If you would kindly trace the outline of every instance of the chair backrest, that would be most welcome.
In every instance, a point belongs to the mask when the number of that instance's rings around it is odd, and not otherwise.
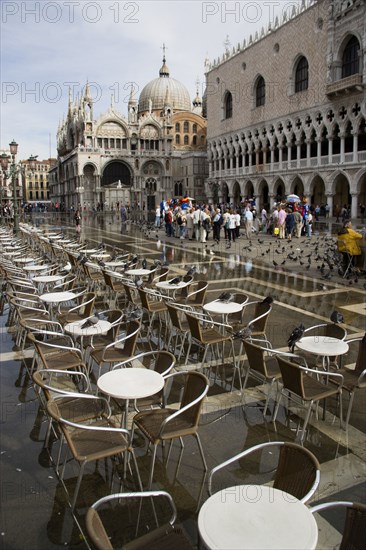
[[[176,520],[177,514],[174,502],[170,494],[163,491],[144,491],[137,493],[118,493],[109,495],[98,500],[87,511],[85,522],[87,532],[94,546],[99,550],[113,550],[113,546],[102,521],[101,514],[97,511],[103,508],[103,517],[107,519],[109,510],[112,519],[116,517],[113,508],[113,504],[119,505],[122,514],[126,512],[126,522],[122,518],[117,522],[121,527],[121,535],[126,533],[127,525],[131,523],[131,517],[135,519],[136,526],[131,533],[135,540],[130,542],[126,541],[124,548],[139,550],[150,547],[157,548],[171,548],[174,543],[182,550],[190,548],[189,542],[182,544],[181,537],[177,536],[169,537],[170,529]],[[139,517],[141,513],[147,523],[146,528],[147,534],[137,538]],[[164,514],[164,525],[159,526],[162,513],[166,508],[163,503],[157,502],[163,498],[168,501],[170,508],[168,517]],[[147,510],[143,505],[143,500],[150,506]],[[103,506],[108,504],[108,510]],[[150,525],[150,518],[153,523]]]
[[[202,342],[202,333],[200,321],[197,317],[186,312],[185,313],[188,322],[190,333],[191,331],[191,336],[195,339],[201,342]]]
[[[248,323],[253,331],[264,332],[266,328],[267,322],[268,324],[269,315],[272,309],[272,304],[264,302],[258,302],[255,307],[255,311],[254,315],[255,319],[254,322],[250,322]]]
[[[146,310],[149,311],[150,309],[149,303],[149,299],[147,294],[145,290],[139,288],[138,291],[140,298],[142,307]]]
[[[125,354],[132,356],[135,354],[135,350],[139,333],[139,329],[142,327],[138,321],[133,320],[128,323],[126,333],[124,346],[123,350]]]
[[[113,290],[114,290],[114,287],[112,278],[109,273],[105,270],[102,269],[102,272],[103,276],[106,286],[107,286]]]
[[[194,286],[194,293],[191,297],[191,293],[188,294],[188,302],[190,305],[199,306],[203,305],[207,291],[208,286],[208,282],[203,280],[199,280],[190,287],[190,290],[192,290],[192,286]]]
[[[123,283],[123,285],[127,299],[130,304],[135,304],[134,291],[134,290],[129,284],[125,283]]]
[[[272,468],[272,461],[276,456],[272,449],[279,448],[279,454],[273,482],[274,487],[294,496],[305,504],[314,494],[319,484],[320,478],[320,466],[318,460],[310,451],[298,444],[279,441],[272,441],[274,442],[261,443],[245,450],[228,459],[224,462],[214,467],[209,474],[208,479],[208,489],[210,496],[212,493],[212,482],[213,478],[218,471],[225,469],[232,464],[239,464],[239,468],[245,468],[245,463],[244,458],[252,454],[265,451],[268,454],[263,457],[270,459]],[[237,484],[242,483],[242,476],[237,477],[236,473]],[[255,459],[259,466],[261,460]],[[264,481],[268,482],[268,478]],[[230,484],[233,484],[230,479]]]
[[[327,323],[325,327],[324,328],[324,335],[329,337],[336,338],[341,340],[345,339],[347,335],[347,331],[341,326],[339,324],[333,323]]]
[[[87,292],[82,296],[81,305],[83,310],[83,314],[87,317],[91,316],[93,312],[96,295],[94,292]]]
[[[98,317],[101,319],[109,321],[112,325],[113,325],[123,320],[123,315],[124,315],[122,311],[118,309],[110,309],[112,310],[107,310],[100,312],[98,312]]]
[[[167,301],[165,302],[168,312],[169,316],[173,326],[174,327],[181,331],[182,330],[181,311],[180,309],[174,306],[171,302]]]
[[[187,405],[197,400],[194,406],[191,407],[181,414],[182,416],[187,423],[188,426],[193,427],[198,427],[203,400],[207,393],[209,388],[209,382],[206,376],[198,372],[193,371],[185,373],[185,381],[183,393],[180,405],[180,409],[182,409]]]
[[[248,300],[248,296],[243,293],[239,292],[233,294],[233,302],[238,303],[244,305]],[[231,323],[234,322],[242,322],[244,307],[242,310],[236,313],[230,314],[229,318]]]
[[[366,531],[365,527],[366,521],[366,505],[362,503],[356,503],[344,501],[333,501],[335,502],[324,503],[311,508],[312,513],[320,512],[324,510],[341,507],[346,509],[346,516],[343,530],[343,534],[341,542],[339,546],[339,550],[363,550],[366,546]]]
[[[296,363],[291,362],[287,360],[280,356],[276,355],[276,357],[281,372],[282,380],[284,388],[294,393],[299,396],[304,397],[303,372]]]
[[[314,455],[309,450],[302,446],[294,443],[289,443],[285,442],[280,448],[279,460],[276,472],[273,486],[294,496],[300,500],[307,496],[310,491],[313,491],[314,484],[319,476],[320,466],[318,461]]]
[[[364,336],[359,342],[358,354],[356,360],[355,371],[361,373],[366,367],[366,340]]]
[[[158,274],[154,276],[153,283],[164,281],[168,278],[167,277],[169,271],[169,267],[167,266],[163,266],[158,270]]]
[[[192,283],[193,279],[193,277],[186,274],[186,275],[183,276],[182,281],[185,283],[187,283],[186,286],[182,287],[180,291],[176,293],[177,298],[179,297],[180,300],[188,298],[187,297],[189,292],[190,284]]]
[[[151,351],[143,353],[131,358],[128,362],[131,363],[136,360],[142,363],[143,366],[148,369],[153,370],[164,376],[168,374],[174,366],[176,361],[174,355],[166,350],[160,351]]]
[[[265,351],[263,348],[252,343],[247,340],[243,340],[244,345],[250,369],[254,370],[258,372],[262,375],[266,377],[268,376],[264,357]]]

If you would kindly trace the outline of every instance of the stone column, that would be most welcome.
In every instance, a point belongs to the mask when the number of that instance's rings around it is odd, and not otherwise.
[[[357,218],[358,197],[358,194],[356,193],[352,193],[351,196],[351,218],[353,219]]]
[[[341,134],[340,139],[340,162],[343,163],[345,159],[345,138],[344,134]]]
[[[328,164],[332,164],[333,148],[333,139],[334,138],[330,137],[328,139]]]
[[[297,166],[298,170],[300,168],[301,152],[301,142],[297,141],[296,143],[297,151],[297,159],[296,157],[297,162]]]
[[[308,167],[310,166],[310,162],[311,146],[311,142],[310,140],[306,140],[306,166]]]
[[[317,141],[317,160],[319,167],[321,164],[321,138],[318,138]]]
[[[283,167],[282,161],[283,153],[283,145],[279,145],[279,169],[281,170]]]
[[[272,172],[274,168],[274,150],[275,148],[272,144],[270,147],[270,171]]]
[[[288,144],[287,149],[287,163],[289,169],[291,165],[292,155],[292,149],[291,144]]]
[[[329,216],[332,217],[333,215],[333,194],[327,194],[326,197],[327,203],[329,206]]]
[[[353,162],[356,163],[358,159],[358,134],[355,132],[353,135]]]

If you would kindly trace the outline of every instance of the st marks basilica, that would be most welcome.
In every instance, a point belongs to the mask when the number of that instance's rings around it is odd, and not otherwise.
[[[366,203],[366,115],[365,92],[366,70],[366,0],[302,0],[288,7],[264,28],[232,48],[228,41],[223,55],[214,61],[205,60],[206,87],[202,100],[198,93],[192,103],[185,85],[172,78],[164,55],[158,78],[146,84],[138,99],[132,88],[129,100],[127,118],[119,113],[112,103],[108,111],[96,117],[88,84],[80,100],[69,99],[68,112],[57,133],[58,164],[50,173],[50,197],[67,209],[78,204],[94,205],[121,202],[144,206],[151,211],[162,200],[170,197],[187,195],[197,200],[236,204],[248,197],[255,198],[259,207],[271,208],[277,201],[292,193],[307,197],[312,205],[327,205],[333,214],[341,205],[348,204],[352,218],[358,216],[360,205]]]
[[[206,144],[206,123],[202,101],[198,93],[192,103],[188,90],[182,83],[171,77],[166,61],[164,48],[163,63],[159,71],[159,77],[146,84],[137,100],[133,87],[129,96],[127,118],[119,113],[112,102],[108,111],[95,118],[93,101],[88,82],[80,101],[74,102],[70,95],[67,115],[57,132],[58,164],[50,173],[50,194],[54,203],[63,204],[66,210],[81,204],[90,208],[99,204],[108,207],[122,203],[139,206],[152,210],[163,200],[176,196],[188,195],[200,199],[204,197],[204,182],[208,175]]]

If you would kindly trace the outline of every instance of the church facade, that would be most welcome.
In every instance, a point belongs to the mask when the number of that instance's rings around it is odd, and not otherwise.
[[[185,86],[170,76],[164,53],[163,63],[158,77],[147,84],[137,100],[133,88],[130,94],[127,117],[120,114],[112,103],[107,112],[95,117],[93,101],[88,83],[80,100],[75,102],[70,96],[67,115],[58,130],[57,137],[58,161],[56,166],[50,173],[50,194],[53,202],[63,205],[66,210],[81,205],[86,208],[94,208],[101,204],[103,208],[117,207],[117,203],[138,206],[152,212],[162,200],[186,195],[199,200],[204,197],[204,182],[208,175],[206,132],[207,123],[202,111],[202,101],[198,94],[192,102]]]
[[[312,204],[328,204],[332,212],[344,204],[350,205],[352,218],[359,214],[359,206],[366,203],[366,109],[365,94],[366,72],[366,0],[302,0],[267,27],[231,49],[228,45],[222,57],[206,65],[207,128],[209,172],[207,192],[218,200],[236,203],[247,197],[255,197],[258,207],[270,207],[278,200],[290,194],[306,196]]]

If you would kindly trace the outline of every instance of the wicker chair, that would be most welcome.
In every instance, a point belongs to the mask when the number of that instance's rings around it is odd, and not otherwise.
[[[172,441],[179,438],[183,447],[182,438],[188,435],[192,435],[196,438],[205,470],[207,470],[207,467],[202,447],[198,433],[199,423],[203,401],[208,391],[209,385],[208,380],[203,374],[193,371],[182,373],[175,373],[166,376],[166,385],[164,389],[166,400],[166,393],[171,387],[171,382],[178,377],[184,377],[183,393],[178,410],[166,407],[137,413],[133,420],[133,427],[139,429],[153,447],[148,486],[149,490],[152,484],[155,462],[157,447],[160,442],[168,441]]]
[[[349,393],[349,402],[346,415],[345,426],[347,431],[352,408],[356,389],[357,390],[366,388],[366,338],[357,338],[346,341],[348,345],[357,342],[359,343],[358,352],[355,367],[353,370],[345,367],[335,371],[343,376],[343,389]]]
[[[317,513],[325,511],[329,509],[337,508],[341,507],[346,509],[346,515],[341,543],[336,546],[339,550],[364,550],[366,547],[366,531],[365,527],[366,523],[366,505],[361,503],[355,503],[344,501],[336,501],[317,505],[311,508],[311,513]]]
[[[70,421],[64,418],[58,405],[57,400],[51,399],[47,404],[47,412],[59,426],[67,443],[69,449],[73,457],[80,467],[79,475],[77,481],[71,506],[74,511],[85,467],[89,462],[96,461],[118,456],[127,452],[132,455],[137,476],[140,490],[142,490],[141,481],[134,451],[131,445],[131,438],[128,430],[117,427],[111,419],[103,416],[88,424],[84,424]],[[63,480],[66,465],[67,461],[65,459],[61,475],[61,480]],[[78,399],[86,399],[81,394]]]
[[[314,455],[307,449],[300,445],[289,442],[277,442],[279,441],[259,444],[243,451],[215,467],[209,472],[208,479],[208,490],[210,495],[213,493],[212,488],[212,480],[214,475],[231,464],[240,461],[239,466],[244,470],[242,459],[255,452],[266,450],[269,455],[273,455],[275,448],[279,448],[279,454],[278,461],[273,481],[273,487],[283,491],[292,495],[304,503],[308,502],[315,492],[319,484],[320,478],[320,466],[318,461]],[[242,484],[242,479],[238,479],[238,484]]]
[[[136,493],[122,493],[114,494],[101,498],[89,508],[86,517],[86,530],[96,550],[112,550],[122,543],[125,550],[169,550],[173,548],[177,550],[189,550],[193,548],[182,527],[175,523],[177,515],[176,507],[172,498],[169,494],[163,491],[147,491]],[[170,514],[169,520],[164,519],[159,523],[156,515],[157,511],[162,509],[162,499],[168,502]],[[111,526],[111,531],[116,532],[115,511],[120,504],[120,515],[124,515],[126,522],[118,521],[118,528],[115,536],[107,534],[106,527]],[[131,541],[128,542],[126,533],[131,517],[136,519]],[[138,519],[143,514],[146,533],[136,537],[140,525]],[[107,503],[108,509],[104,508]],[[149,506],[147,511],[145,505]]]
[[[322,383],[318,380],[319,371],[314,369],[310,369],[287,360],[281,356],[277,356],[277,359],[281,373],[283,386],[277,396],[277,403],[274,414],[273,420],[276,420],[282,396],[284,396],[304,406],[306,410],[306,414],[302,430],[301,443],[304,439],[313,404],[332,396],[337,396],[339,400],[340,425],[342,428],[342,396],[343,376],[338,373],[330,373],[322,372],[322,376],[330,380],[333,378],[336,383],[336,387],[330,384],[326,385]]]

